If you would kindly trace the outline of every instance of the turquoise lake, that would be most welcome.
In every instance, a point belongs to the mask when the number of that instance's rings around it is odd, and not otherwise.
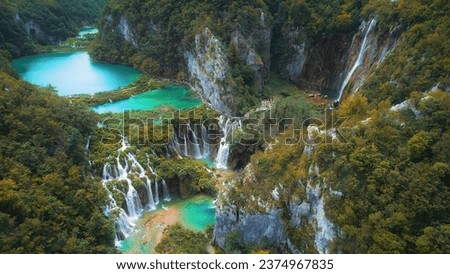
[[[194,199],[182,202],[180,207],[181,211],[181,217],[183,222],[187,227],[197,231],[201,231],[205,230],[207,226],[214,224],[215,220],[215,208],[213,203],[211,199],[207,198],[200,199]]]
[[[83,37],[89,34],[96,34],[98,33],[98,29],[94,27],[85,27],[81,29],[78,35],[78,37]]]
[[[164,88],[145,92],[124,100],[97,106],[92,108],[96,112],[101,114],[110,112],[115,113],[119,113],[128,110],[149,110],[164,106],[170,106],[177,109],[187,109],[196,107],[201,105],[203,103],[200,99],[193,96],[187,87],[181,86],[169,86]]]
[[[173,197],[172,201],[163,204],[168,208],[175,207],[179,210],[179,214],[177,217],[178,221],[186,228],[196,231],[203,231],[210,225],[214,225],[215,221],[215,208],[213,200],[209,197],[205,196],[196,196],[183,200],[177,197]],[[147,218],[151,221],[145,221],[141,220],[136,226],[133,232],[125,239],[121,241],[118,249],[122,252],[126,253],[149,254],[156,243],[146,240],[146,233],[145,225],[151,222],[152,218]],[[165,212],[161,203],[156,211],[144,213],[153,216],[156,214]]]
[[[93,61],[87,52],[82,51],[78,52],[59,52],[34,55],[20,58],[12,61],[12,65],[22,77],[26,81],[39,86],[46,86],[50,85],[56,88],[59,95],[66,96],[80,94],[92,94],[103,91],[109,91],[124,87],[136,81],[141,74],[140,72],[128,66],[98,62]]]

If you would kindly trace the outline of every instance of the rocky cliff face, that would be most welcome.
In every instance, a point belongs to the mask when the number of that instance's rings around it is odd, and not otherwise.
[[[359,89],[396,45],[399,35],[395,30],[385,31],[378,28],[376,20],[362,22],[358,32],[352,36],[348,34],[338,34],[331,38],[310,40],[301,28],[293,29],[287,32],[284,37],[287,57],[281,66],[290,80],[302,89],[311,89],[331,94],[338,99],[343,91],[353,92]],[[254,70],[254,88],[257,94],[261,95],[269,78],[271,65],[271,53],[272,27],[265,14],[261,11],[260,19],[252,29],[237,29],[229,33],[226,40],[219,38],[210,28],[205,28],[182,46],[180,57],[180,62],[177,66],[183,70],[194,87],[196,91],[218,111],[229,116],[237,114],[235,99],[239,88],[233,79],[232,72],[235,60],[230,60],[230,47],[234,48],[240,62]],[[122,43],[128,44],[138,54],[153,58],[152,53],[146,53],[146,42],[140,43],[136,22],[130,22],[124,15],[106,16],[105,28],[112,31]],[[150,18],[145,30],[147,38],[152,41],[159,41],[164,35],[164,28],[159,25],[155,25]]]
[[[168,35],[181,35],[176,31],[170,30],[168,26],[146,14],[141,14],[142,18],[129,16],[109,8],[101,21],[98,48],[93,52],[95,58],[118,62],[132,63],[139,68],[146,59],[156,60],[161,69],[158,73],[171,78],[182,77],[189,81],[197,92],[217,111],[229,116],[235,115],[238,111],[234,99],[237,95],[241,84],[234,79],[235,75],[231,72],[237,64],[251,68],[254,72],[252,87],[256,90],[255,95],[261,95],[269,77],[271,62],[270,52],[271,42],[271,23],[263,11],[259,11],[259,19],[250,27],[238,26],[228,33],[219,35],[213,27],[202,27],[201,31],[195,32],[189,30],[189,34],[175,45],[171,44],[165,45],[174,51],[169,53],[159,44],[165,41],[170,41],[174,38]],[[236,50],[237,60],[230,60],[230,50],[231,46]],[[118,46],[111,47],[112,43]]]
[[[195,36],[194,50],[190,51],[185,51],[184,56],[186,60],[188,73],[195,88],[201,95],[205,99],[210,102],[211,106],[218,111],[229,116],[236,110],[232,110],[233,100],[231,93],[232,88],[226,81],[229,74],[229,65],[222,45],[215,37],[207,27],[202,33]]]
[[[137,43],[135,37],[135,35],[133,34],[131,29],[127,20],[124,16],[120,17],[120,18],[118,27],[123,38],[126,41],[132,45],[133,45],[133,47],[137,48]]]
[[[232,232],[237,232],[239,235],[239,240],[245,245],[257,244],[263,241],[267,241],[272,246],[286,250],[288,239],[285,230],[283,222],[280,217],[281,209],[272,208],[268,208],[262,213],[257,213],[251,214],[232,205],[219,204],[216,208],[216,221],[214,233],[214,240],[217,245],[223,248],[225,245],[228,235]]]
[[[261,12],[259,22],[254,23],[258,25],[248,35],[244,35],[242,31],[235,31],[230,34],[230,45],[234,46],[238,54],[241,61],[252,68],[255,73],[254,74],[255,87],[260,95],[263,93],[263,89],[268,80],[270,72],[271,60],[270,52],[272,35],[271,25],[268,21],[264,12]]]
[[[394,48],[399,38],[399,33],[394,29],[387,31],[382,30],[377,27],[377,22],[374,20],[362,22],[358,31],[353,37],[346,35],[340,35],[331,39],[315,41],[308,41],[305,39],[301,29],[293,30],[287,33],[287,38],[290,56],[285,67],[286,73],[291,81],[300,87],[306,89],[311,89],[319,91],[333,91],[330,93],[340,93],[343,85],[344,90],[353,92],[359,89],[367,78],[373,73],[386,57]],[[345,78],[351,73],[349,79]]]
[[[240,242],[246,245],[257,245],[265,242],[281,251],[297,253],[303,252],[289,233],[290,228],[298,229],[304,226],[311,226],[313,231],[311,237],[316,251],[320,253],[328,253],[330,242],[334,239],[337,229],[326,216],[324,198],[328,195],[342,195],[330,189],[329,185],[321,178],[319,169],[316,164],[311,164],[308,171],[308,176],[305,181],[299,180],[296,187],[305,189],[306,199],[300,199],[293,197],[281,183],[274,188],[268,197],[264,198],[254,196],[250,194],[241,194],[237,199],[232,193],[236,191],[235,182],[227,185],[226,191],[222,192],[217,200],[216,209],[216,224],[214,232],[214,240],[217,245],[224,248],[230,233],[238,233]],[[248,165],[245,170],[242,184],[258,184],[252,172],[252,166]],[[305,149],[305,153],[312,153],[313,147]]]

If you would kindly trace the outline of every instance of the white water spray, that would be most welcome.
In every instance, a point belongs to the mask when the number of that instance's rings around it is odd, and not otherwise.
[[[361,45],[359,53],[355,62],[353,66],[347,75],[342,84],[339,91],[339,96],[338,101],[341,101],[343,94],[343,93],[345,89],[352,77],[357,68],[361,65],[368,47],[368,41],[370,32],[372,31],[376,24],[377,23],[375,19],[373,19],[368,23],[368,27],[366,22],[362,25],[362,29],[366,28],[367,27],[363,41]]]

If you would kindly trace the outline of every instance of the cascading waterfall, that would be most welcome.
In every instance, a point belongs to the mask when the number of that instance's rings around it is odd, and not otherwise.
[[[131,160],[132,164],[132,170],[134,170],[139,173],[139,178],[144,179],[145,179],[146,190],[147,192],[148,198],[147,207],[151,210],[157,209],[156,208],[156,203],[153,197],[153,195],[151,187],[151,179],[147,176],[145,171],[141,164],[137,161],[136,157],[132,154],[127,154],[129,160]]]
[[[130,153],[125,153],[126,149],[130,147],[125,138],[123,138],[121,147],[118,151],[118,155],[116,158],[116,164],[105,163],[102,176],[102,185],[107,190],[108,196],[108,202],[103,209],[105,215],[110,216],[114,213],[116,226],[116,245],[119,246],[121,240],[127,237],[135,225],[135,221],[140,217],[144,209],[137,191],[133,186],[131,178],[139,178],[144,183],[147,194],[147,201],[145,208],[149,210],[155,210],[159,200],[158,186],[157,181],[159,177],[150,166],[148,155],[147,156],[147,164],[152,178],[155,178],[153,182],[143,167],[139,162],[134,154]],[[119,207],[112,193],[116,192],[125,197],[126,209]],[[163,181],[164,200],[170,200],[168,189],[165,181]],[[118,189],[116,185],[119,182],[126,183],[126,193]],[[155,183],[155,197],[152,191],[152,183]],[[125,160],[123,164],[123,159]]]
[[[183,135],[184,143],[184,156],[189,156],[188,149],[187,136],[185,135]]]
[[[159,204],[159,199],[158,182],[158,178],[159,178],[162,184],[163,190],[163,200],[167,202],[171,200],[170,193],[169,195],[169,190],[167,186],[166,181],[162,178],[160,178],[156,172],[150,165],[150,161],[148,155],[147,156],[147,166],[149,169],[152,175],[154,175],[155,179],[155,189],[157,198],[155,198],[155,202],[157,200]]]
[[[169,189],[168,188],[165,180],[163,179],[162,178],[163,193],[164,201],[170,201],[171,199],[171,197],[169,193]]]
[[[226,140],[222,139],[224,140],[221,140],[220,146],[218,151],[215,163],[216,163],[216,167],[220,169],[227,169],[228,163],[229,152],[230,148],[230,144],[226,142]]]
[[[200,149],[200,145],[197,137],[194,130],[192,128],[190,124],[188,122],[188,126],[189,132],[191,132],[193,137],[194,151],[194,157],[197,159],[202,159],[203,157]]]
[[[177,153],[180,155],[182,154],[181,151],[179,140],[177,137],[173,137],[175,138],[172,141],[172,142],[174,145],[174,147]]]
[[[145,184],[146,182],[146,188],[148,199],[148,206],[150,210],[154,210],[156,209],[156,205],[154,199],[151,187],[151,181],[148,177],[144,178],[146,179]]]
[[[110,180],[114,179],[114,175],[112,173],[112,169],[110,164],[106,163],[103,168],[102,185],[107,192],[108,198],[108,203],[104,206],[103,211],[106,216],[110,216],[113,212],[119,212],[115,220],[116,228],[116,245],[119,245],[119,240],[124,238],[128,236],[134,225],[134,223],[130,219],[123,208],[119,207],[116,202],[110,190],[108,189],[107,184]]]
[[[360,66],[364,58],[366,52],[368,48],[368,45],[369,35],[376,24],[377,23],[375,19],[373,19],[368,23],[368,27],[366,22],[362,24],[361,29],[362,30],[367,27],[362,44],[361,45],[359,53],[355,62],[353,66],[347,75],[342,84],[339,91],[339,96],[337,101],[341,101],[343,94],[343,93],[345,89],[352,77],[357,68]]]
[[[223,116],[219,116],[219,126],[222,130],[224,134],[220,141],[220,145],[218,151],[215,163],[216,163],[216,167],[220,169],[225,169],[227,168],[229,152],[230,145],[227,141],[228,131],[230,120],[225,118],[227,117]]]
[[[92,135],[89,135],[85,148],[86,151],[89,151],[90,144],[92,137]]]
[[[202,132],[203,150],[202,157],[205,158],[209,157],[211,154],[211,150],[209,142],[209,137],[207,129],[203,124],[201,128]]]
[[[205,159],[211,156],[212,152],[212,148],[210,144],[209,136],[207,128],[203,125],[201,125],[200,130],[197,130],[197,126],[195,124],[194,126],[188,122],[185,126],[186,126],[186,131],[178,130],[178,133],[174,134],[173,138],[171,141],[170,145],[173,150],[177,152],[178,155],[188,157],[192,157],[196,159]],[[220,125],[224,127],[224,124]]]
[[[224,134],[220,141],[220,145],[218,151],[215,162],[217,168],[222,169],[227,169],[228,165],[228,160],[230,151],[231,143],[227,140],[229,135],[233,133],[237,129],[242,127],[242,122],[238,119],[233,120],[224,116],[219,116],[219,126],[222,130]]]
[[[158,205],[160,203],[159,198],[159,191],[158,182],[156,178],[155,180],[155,193],[154,200],[156,205]]]
[[[128,188],[128,190],[125,196],[126,204],[127,204],[128,216],[132,218],[137,219],[142,212],[143,211],[141,202],[140,201],[139,196],[136,190],[133,186],[132,184],[132,180],[128,177],[129,171],[129,166],[127,158],[125,167],[123,167],[120,161],[120,153],[117,157],[117,166],[119,174],[118,180],[127,182]]]

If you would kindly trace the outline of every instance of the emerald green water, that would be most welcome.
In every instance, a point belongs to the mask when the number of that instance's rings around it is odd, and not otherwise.
[[[120,101],[97,106],[92,108],[96,112],[101,114],[110,112],[115,113],[119,113],[128,110],[149,110],[164,106],[170,106],[179,109],[186,109],[196,107],[201,105],[202,101],[191,94],[188,88],[181,86],[169,86],[164,88],[145,92],[124,100]]]
[[[98,33],[98,29],[94,27],[86,27],[82,28],[78,34],[78,37],[83,37],[89,34],[96,34]]]
[[[215,208],[213,203],[211,199],[207,198],[198,199],[187,201],[181,203],[181,217],[183,222],[187,227],[197,231],[201,231],[205,230],[207,226],[214,224],[215,220]]]
[[[187,228],[197,231],[204,231],[208,225],[214,225],[215,221],[215,210],[213,201],[210,197],[204,196],[196,196],[184,200],[177,197],[172,197],[172,200],[163,204],[159,204],[157,211],[148,212],[150,218],[148,218],[144,215],[137,224],[133,232],[125,239],[120,242],[119,250],[125,253],[133,253],[146,254],[150,253],[155,243],[146,241],[145,228],[144,220],[151,220],[152,214],[165,212],[163,206],[167,208],[176,207],[178,208],[180,213],[179,222],[180,223]]]
[[[133,231],[133,233],[128,237],[124,240],[120,242],[120,246],[118,249],[123,252],[128,253],[145,254],[149,254],[153,246],[151,242],[146,242],[142,239],[145,239],[145,231],[141,228],[138,229],[140,230]]]
[[[126,66],[106,63],[96,62],[91,59],[88,53],[84,51],[78,52],[63,52],[40,54],[20,58],[12,61],[12,65],[22,77],[25,80],[33,84],[44,86],[52,85],[57,90],[59,95],[65,96],[79,94],[92,94],[97,92],[114,90],[128,85],[137,80],[140,75],[140,72],[130,67]]]
[[[212,158],[208,157],[206,158],[205,158],[200,159],[200,161],[207,165],[210,168],[216,168],[216,164],[214,160]]]

